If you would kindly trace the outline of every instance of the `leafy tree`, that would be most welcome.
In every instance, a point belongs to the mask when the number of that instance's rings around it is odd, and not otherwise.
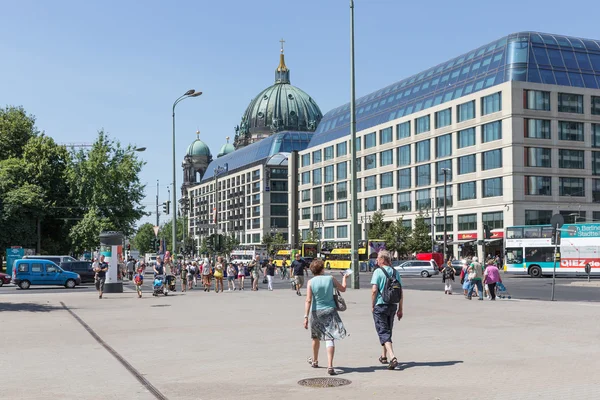
[[[385,215],[382,211],[378,210],[378,211],[374,212],[371,218],[371,221],[368,232],[368,238],[383,238],[386,232],[388,232],[390,223],[383,220]]]
[[[426,224],[422,213],[420,212],[416,218],[414,224],[414,228],[411,236],[408,243],[409,250],[414,253],[428,252],[431,251],[431,246],[430,227]]]
[[[262,244],[267,246],[267,250],[268,254],[272,256],[275,252],[277,248],[281,247],[283,245],[287,244],[287,242],[281,233],[274,234],[270,233],[262,236]]]
[[[198,251],[200,255],[206,255],[209,253],[208,242],[207,244],[207,239],[206,237],[202,237],[199,250]]]
[[[240,245],[240,241],[236,238],[234,234],[231,234],[224,237],[224,253],[228,255],[237,247]]]
[[[172,238],[172,219],[160,226],[158,237],[160,238],[164,238],[166,243],[167,250],[173,253]],[[184,226],[184,222],[182,218],[177,218],[176,238],[177,244],[181,244],[183,238]],[[176,253],[180,252],[179,251],[179,247],[177,247]]]
[[[21,107],[8,106],[0,110],[0,160],[4,160],[12,158],[20,158],[23,154],[23,149],[27,142],[39,133],[35,125],[35,117],[26,114],[25,110]]]
[[[135,248],[140,251],[141,254],[151,253],[155,251],[152,247],[152,241],[155,237],[154,230],[154,225],[150,223],[145,223],[139,227],[133,241]]]
[[[396,220],[397,221],[392,222],[382,236],[382,237],[386,242],[386,248],[392,252],[397,252],[399,257],[403,257],[407,255],[410,251],[409,250],[408,244],[410,237],[410,228],[403,225],[403,218],[401,217]]]
[[[100,232],[113,229],[113,226],[108,217],[103,217],[99,209],[95,207],[93,207],[86,212],[84,216],[70,231],[70,238],[73,244],[72,246],[75,253],[80,254],[87,250],[98,248],[99,242],[99,236]]]

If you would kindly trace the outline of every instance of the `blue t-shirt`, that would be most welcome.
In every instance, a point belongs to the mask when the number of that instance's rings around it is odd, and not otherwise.
[[[314,277],[310,280],[310,284],[312,292],[312,303],[311,310],[320,310],[324,309],[335,308],[335,303],[333,297],[334,292],[333,277],[320,275]]]
[[[380,268],[376,268],[373,274],[371,281],[371,285],[377,285],[378,291],[376,305],[387,304],[383,300],[381,294],[385,286],[386,280],[386,276]],[[386,271],[391,278],[394,273],[396,278],[402,285],[401,277],[399,273],[390,266],[385,266]]]

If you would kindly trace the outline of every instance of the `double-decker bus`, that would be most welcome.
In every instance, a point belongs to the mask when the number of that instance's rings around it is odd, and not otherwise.
[[[328,269],[348,269],[351,265],[351,249],[349,243],[344,243],[338,247],[331,249],[331,252],[325,256],[325,267]],[[368,241],[368,243],[363,240],[359,241],[358,254],[358,262],[365,262],[374,264],[380,250],[385,249],[385,241],[383,240],[373,239]]]
[[[306,242],[302,243],[302,249],[301,256],[307,260],[311,260],[317,257],[318,253],[318,243],[314,242]]]
[[[505,241],[505,256],[504,269],[506,273],[529,275],[533,277],[540,277],[546,275],[552,275],[554,266],[554,253],[555,247],[552,243],[553,228],[549,225],[531,225],[527,226],[516,226],[506,228]],[[585,274],[585,266],[589,263],[591,267],[591,274],[600,274],[600,223],[586,223],[584,224],[567,224],[562,226],[559,232],[560,240],[558,251],[560,259],[556,263],[556,275],[572,275]]]
[[[253,260],[257,254],[261,260],[268,259],[268,255],[266,247],[262,246],[241,246],[231,251],[230,257],[230,261],[234,264],[247,264]]]
[[[274,264],[279,267],[282,267],[283,261],[285,260],[287,264],[288,268],[291,264],[291,260],[292,254],[295,251],[288,249],[280,249],[275,252],[274,259]]]

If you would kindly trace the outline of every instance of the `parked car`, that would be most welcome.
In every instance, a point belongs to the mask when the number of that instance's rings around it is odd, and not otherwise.
[[[54,263],[48,260],[38,259],[21,259],[16,261],[14,265],[15,271],[15,278],[14,283],[22,289],[27,289],[32,285],[62,285],[68,288],[73,288],[77,285],[81,284],[81,279],[79,274],[69,271],[65,271],[60,267]]]
[[[2,284],[10,284],[11,282],[11,276],[8,275],[4,273],[0,273],[0,287],[4,285]]]
[[[73,262],[62,262],[60,266],[63,270],[73,272],[79,274],[81,278],[81,283],[93,283],[95,280],[95,273],[92,268],[92,261],[75,261]]]
[[[77,261],[77,260],[70,256],[48,255],[30,255],[22,257],[25,259],[38,259],[50,261],[54,263],[59,266],[64,262],[72,262]]]
[[[452,266],[454,269],[457,276],[461,274],[462,269],[467,267],[467,261],[465,260],[453,260],[452,262]]]
[[[430,277],[439,274],[439,268],[437,264],[434,260],[425,261],[421,260],[409,260],[393,268],[400,272],[401,276],[415,275],[419,275],[423,277]]]

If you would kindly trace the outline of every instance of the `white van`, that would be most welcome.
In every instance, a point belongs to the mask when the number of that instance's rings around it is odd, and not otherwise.
[[[37,259],[48,260],[55,263],[56,265],[60,266],[62,262],[74,262],[79,261],[70,256],[50,255],[28,255],[23,257],[23,259]]]

